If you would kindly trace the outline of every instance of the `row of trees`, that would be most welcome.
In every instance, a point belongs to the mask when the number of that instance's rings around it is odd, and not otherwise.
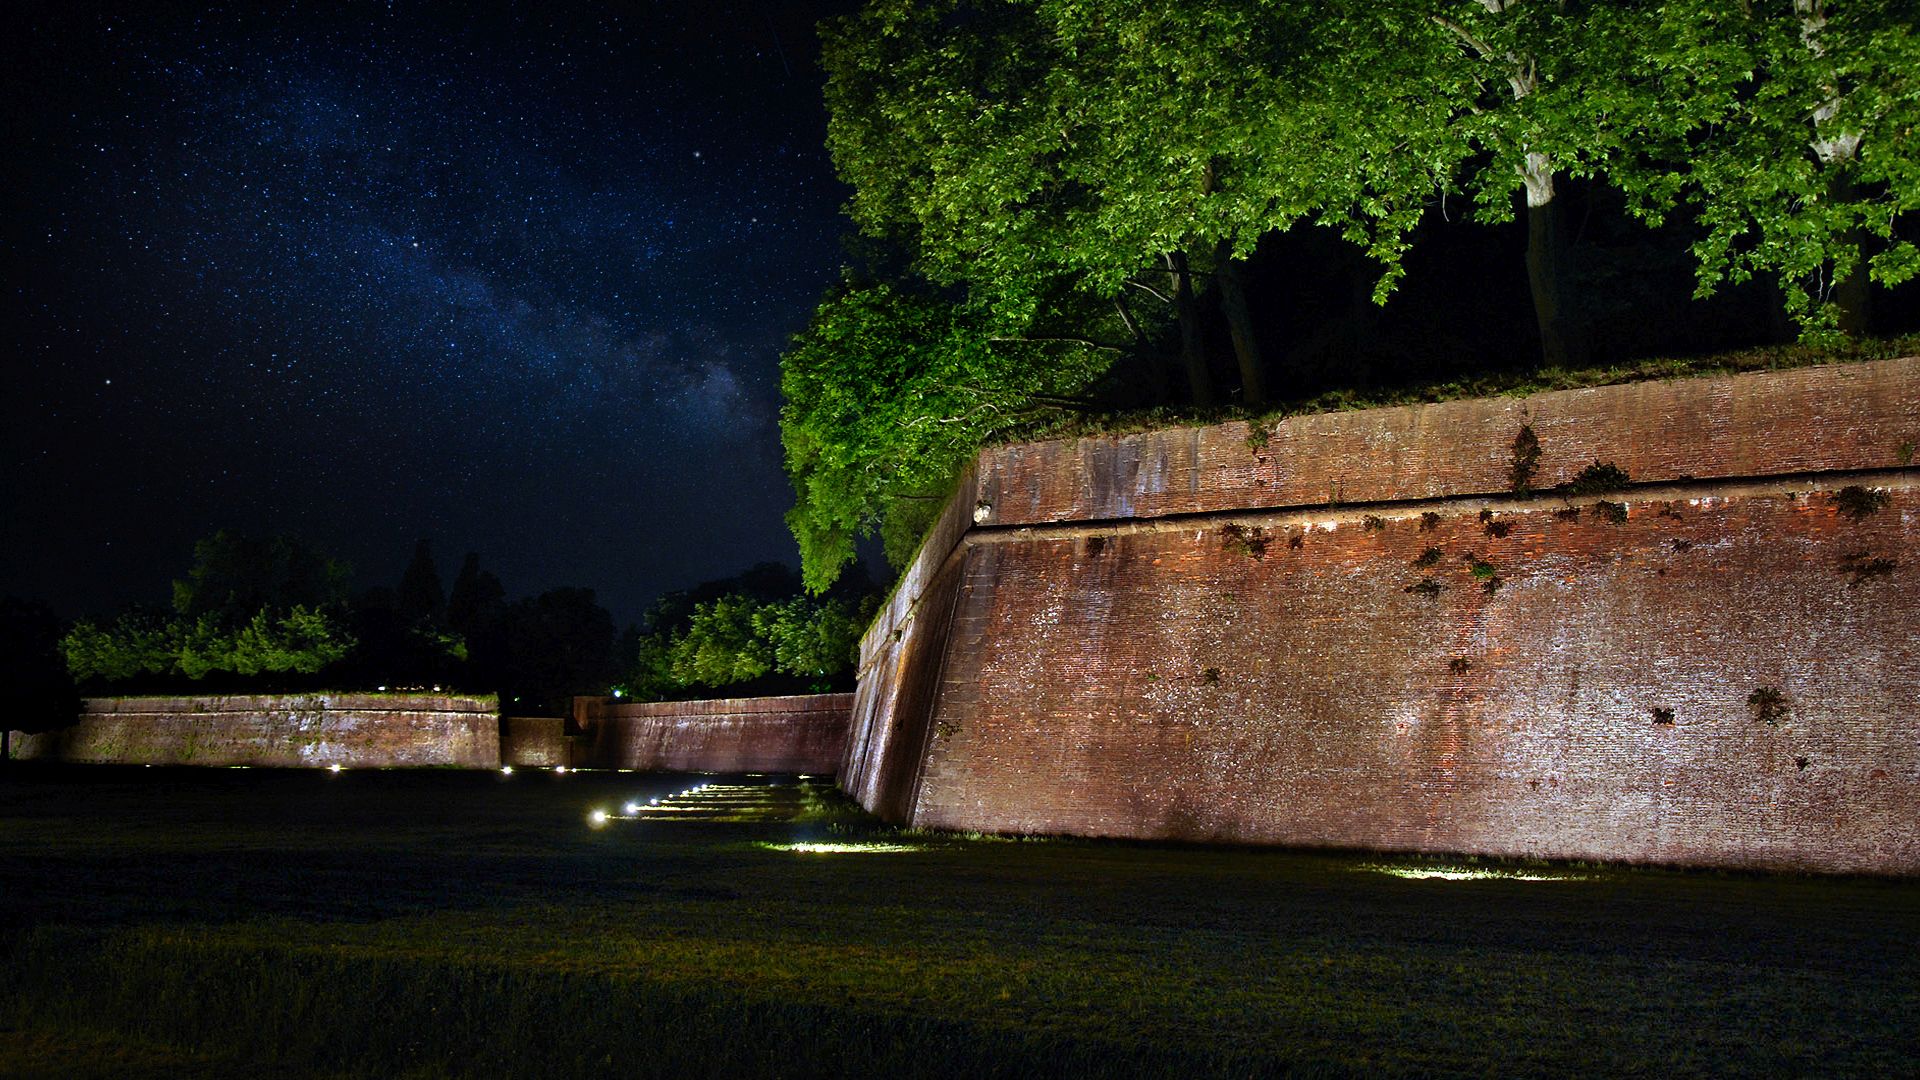
[[[911,548],[958,467],[984,438],[1042,410],[1108,406],[1115,372],[1125,371],[1146,403],[1181,399],[1204,410],[1227,399],[1210,356],[1210,328],[1221,327],[1239,405],[1257,409],[1300,392],[1262,346],[1285,329],[1286,294],[1258,293],[1248,262],[1265,241],[1309,225],[1333,231],[1374,262],[1373,299],[1389,297],[1434,219],[1463,210],[1493,226],[1525,214],[1524,241],[1511,256],[1524,275],[1542,361],[1575,366],[1586,359],[1564,213],[1569,186],[1611,191],[1623,213],[1657,228],[1683,223],[1698,294],[1762,278],[1810,339],[1863,328],[1871,281],[1896,286],[1920,271],[1920,254],[1900,226],[1920,202],[1920,39],[1911,5],[1897,0],[1784,0],[1591,3],[1536,0],[1177,0],[1141,6],[1066,0],[873,0],[858,14],[823,26],[830,147],[864,238],[860,258],[785,359],[783,433],[798,500],[791,517],[809,588],[830,584],[861,536],[879,530],[894,556]]]
[[[420,541],[396,587],[378,586],[350,596],[350,568],[292,537],[251,537],[225,531],[196,544],[194,566],[173,585],[171,611],[130,610],[103,624],[84,620],[63,630],[45,607],[9,601],[10,655],[34,657],[35,674],[16,673],[13,686],[48,684],[50,700],[73,703],[75,685],[96,693],[445,687],[500,694],[504,708],[518,712],[565,713],[573,696],[610,690],[649,700],[727,693],[814,692],[850,688],[856,645],[878,601],[865,574],[852,575],[832,596],[805,596],[797,572],[773,562],[661,598],[649,613],[646,629],[617,634],[612,617],[586,588],[558,588],[510,602],[501,581],[469,553],[447,591],[427,540]],[[51,677],[62,666],[72,679]]]
[[[852,687],[859,641],[880,600],[863,574],[853,575],[829,596],[806,596],[799,576],[781,564],[763,563],[736,577],[710,582],[662,598],[654,607],[632,654],[633,665],[619,689],[639,699],[660,700],[728,693],[733,695],[846,690]]]
[[[296,538],[282,536],[259,538],[223,531],[196,544],[194,566],[174,585],[171,611],[132,609],[104,624],[81,620],[59,638],[64,664],[83,688],[116,692],[151,691],[445,686],[500,694],[505,707],[521,711],[564,711],[572,694],[604,692],[619,670],[616,625],[588,589],[562,587],[510,602],[501,581],[469,553],[448,593],[426,540],[420,541],[397,587],[379,586],[351,596],[349,568]]]

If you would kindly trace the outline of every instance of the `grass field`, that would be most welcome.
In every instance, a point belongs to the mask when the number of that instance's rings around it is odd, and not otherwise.
[[[1387,1074],[1912,1075],[1920,1050],[1920,883],[1731,875],[1051,841],[1016,842],[897,833],[861,820],[822,786],[745,779],[676,797],[698,779],[609,774],[55,769],[15,767],[0,777],[1,1076],[911,1076]]]

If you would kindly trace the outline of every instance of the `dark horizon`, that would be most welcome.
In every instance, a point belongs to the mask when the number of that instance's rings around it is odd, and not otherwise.
[[[453,7],[292,6],[277,13],[153,14],[41,3],[20,10],[5,79],[15,138],[1,165],[14,200],[3,235],[10,268],[1,315],[17,358],[4,409],[7,513],[0,527],[0,592],[45,600],[69,619],[167,599],[168,582],[188,570],[194,542],[220,529],[295,535],[352,564],[357,588],[396,584],[418,537],[430,537],[443,579],[473,550],[516,597],[563,585],[591,587],[621,623],[637,620],[655,597],[765,561],[798,562],[781,517],[792,501],[779,456],[777,355],[839,271],[843,195],[824,150],[814,23],[848,4],[651,6],[625,14],[552,10],[468,17]]]

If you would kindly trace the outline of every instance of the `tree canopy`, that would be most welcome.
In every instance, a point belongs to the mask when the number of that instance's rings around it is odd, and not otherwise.
[[[1606,190],[1652,226],[1683,221],[1699,296],[1757,277],[1774,282],[1806,335],[1862,328],[1867,279],[1891,287],[1913,277],[1920,259],[1899,225],[1919,204],[1920,41],[1911,3],[1898,0],[1598,2],[1527,0],[1177,0],[1142,6],[1067,0],[872,0],[860,12],[822,26],[831,155],[853,192],[848,211],[865,236],[900,253],[891,274],[859,275],[828,297],[786,358],[784,433],[799,502],[791,516],[810,588],[829,582],[860,536],[892,531],[899,550],[979,443],[1042,408],[1113,404],[1131,381],[1149,403],[1177,394],[1201,410],[1227,399],[1254,409],[1301,391],[1272,338],[1289,324],[1288,293],[1253,294],[1248,260],[1274,237],[1325,228],[1373,258],[1375,302],[1386,302],[1430,224],[1463,208],[1494,227],[1526,214],[1512,264],[1524,267],[1542,363],[1571,366],[1585,359],[1591,283],[1572,253],[1596,199],[1576,226],[1566,221],[1566,189]],[[1220,355],[1231,355],[1234,390],[1222,395]]]

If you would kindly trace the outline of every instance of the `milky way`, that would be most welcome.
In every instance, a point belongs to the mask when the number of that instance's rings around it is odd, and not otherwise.
[[[660,591],[794,554],[779,519],[791,497],[779,470],[777,353],[836,274],[842,198],[823,153],[812,23],[831,9],[615,5],[626,17],[530,12],[472,22],[457,11],[333,5],[261,15],[164,18],[54,6],[28,10],[9,65],[8,109],[22,137],[6,152],[9,368],[4,591],[50,598],[69,615],[164,596],[167,578],[184,570],[193,540],[220,527],[298,533],[350,559],[365,584],[391,583],[417,536],[432,536],[445,570],[471,548],[519,594],[563,583],[592,586],[626,619]]]

